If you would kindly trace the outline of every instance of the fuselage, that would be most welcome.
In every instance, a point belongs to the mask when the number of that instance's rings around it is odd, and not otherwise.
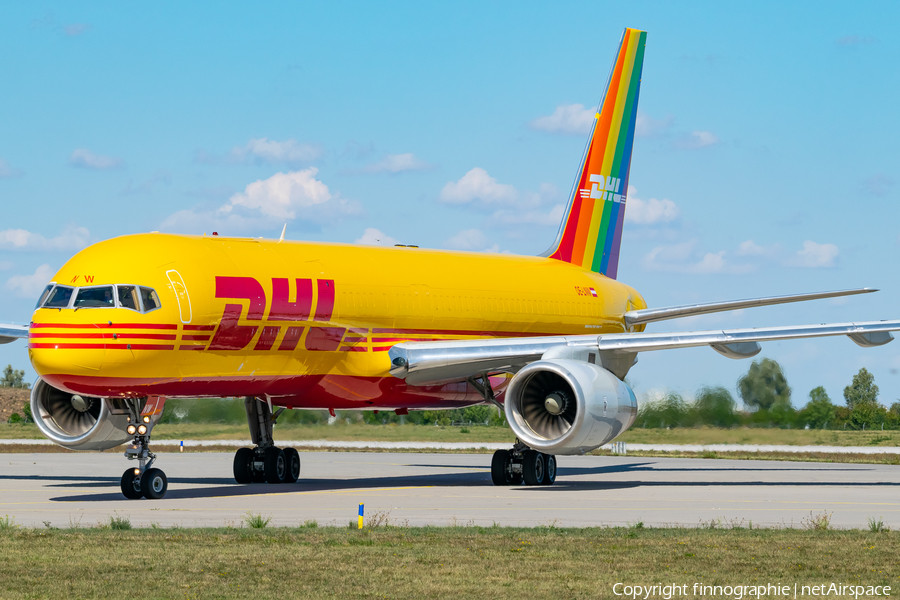
[[[408,247],[391,248],[203,236],[143,234],[119,237],[90,246],[69,260],[52,279],[60,289],[54,308],[37,308],[30,327],[29,356],[36,371],[48,383],[67,392],[104,397],[202,397],[265,396],[277,405],[304,408],[358,408],[391,409],[464,406],[482,399],[466,382],[432,386],[411,386],[389,375],[388,349],[403,341],[613,333],[625,332],[623,313],[647,306],[633,287],[552,258],[440,251]]]

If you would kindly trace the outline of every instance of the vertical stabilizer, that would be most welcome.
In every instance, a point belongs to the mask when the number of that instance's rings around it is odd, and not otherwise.
[[[646,32],[628,28],[624,32],[609,78],[604,97],[596,114],[591,135],[555,245],[548,253],[550,257],[571,263],[612,278],[616,278],[623,223],[646,36]]]

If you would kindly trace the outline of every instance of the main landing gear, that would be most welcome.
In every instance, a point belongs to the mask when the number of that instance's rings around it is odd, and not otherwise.
[[[542,453],[529,448],[517,440],[515,444],[511,450],[499,450],[494,453],[491,464],[491,480],[496,485],[520,485],[523,481],[527,485],[552,485],[556,479],[556,460],[555,456]]]
[[[151,467],[156,459],[156,455],[149,450],[149,445],[151,433],[154,423],[150,416],[141,414],[143,399],[125,399],[124,401],[129,412],[127,433],[135,436],[131,445],[126,448],[125,455],[127,459],[139,461],[137,467],[127,469],[123,474],[120,483],[122,493],[128,499],[138,499],[142,497],[149,499],[160,499],[165,496],[168,483],[165,473],[160,469]]]
[[[264,403],[253,397],[246,397],[245,408],[254,448],[241,448],[235,453],[233,471],[236,482],[241,484],[266,482],[271,484],[294,483],[299,479],[301,466],[299,453],[293,448],[282,449],[275,447],[272,434],[274,425],[278,416],[285,408],[281,408],[273,414],[269,403]]]

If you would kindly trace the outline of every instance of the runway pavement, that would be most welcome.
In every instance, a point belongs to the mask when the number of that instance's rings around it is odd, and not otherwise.
[[[0,516],[7,515],[21,526],[90,527],[115,515],[129,518],[134,526],[240,526],[249,513],[271,517],[273,526],[296,526],[313,519],[321,526],[355,523],[359,503],[364,503],[368,520],[379,514],[394,525],[505,525],[610,526],[641,522],[648,526],[675,525],[695,526],[714,519],[725,525],[800,526],[810,514],[832,513],[832,525],[841,528],[865,528],[869,517],[882,518],[886,526],[900,529],[900,466],[760,461],[592,456],[559,458],[559,477],[554,487],[496,487],[490,483],[488,454],[442,454],[327,452],[301,452],[302,479],[294,485],[237,485],[232,478],[232,453],[161,454],[157,464],[169,477],[169,494],[162,500],[124,500],[118,488],[122,472],[131,464],[118,453],[26,454],[0,454]]]

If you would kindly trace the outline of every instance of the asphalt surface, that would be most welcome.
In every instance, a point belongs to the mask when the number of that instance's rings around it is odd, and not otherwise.
[[[364,503],[367,522],[379,518],[395,525],[499,525],[614,526],[642,522],[648,526],[680,525],[697,526],[714,520],[723,525],[800,527],[813,515],[830,514],[832,527],[865,529],[868,518],[881,518],[889,528],[900,528],[900,466],[762,461],[591,456],[560,457],[557,484],[545,487],[496,487],[490,483],[488,454],[442,454],[327,452],[301,452],[301,480],[294,484],[234,484],[231,453],[161,454],[156,466],[166,471],[170,488],[164,500],[125,500],[119,489],[120,476],[131,463],[118,453],[26,454],[0,454],[0,516],[8,515],[16,524],[34,527],[90,527],[113,516],[128,517],[134,526],[241,526],[250,513],[272,518],[273,526],[297,526],[312,519],[320,525],[355,526],[359,503]]]

